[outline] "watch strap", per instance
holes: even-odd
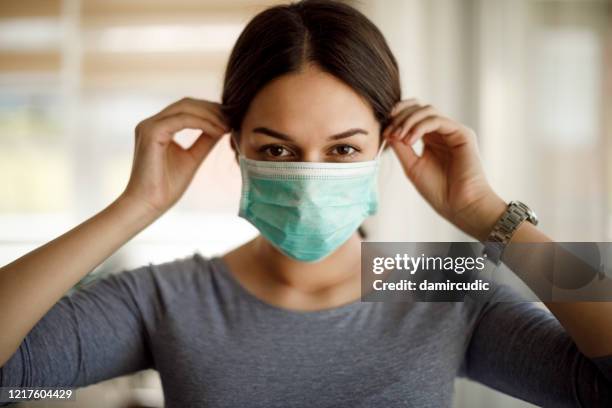
[[[537,218],[531,209],[526,205],[519,201],[511,201],[506,210],[498,220],[484,244],[485,247],[483,252],[486,257],[497,265],[501,262],[501,257],[506,246],[509,242],[517,228],[523,221],[527,220],[537,226]]]

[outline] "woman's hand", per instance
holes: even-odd
[[[405,173],[420,193],[437,212],[468,234],[482,241],[486,239],[497,220],[505,210],[506,204],[493,190],[486,179],[479,157],[475,132],[465,126],[441,115],[431,105],[420,105],[414,98],[397,104],[392,111],[392,120],[383,133],[401,162]],[[413,144],[421,138],[424,148],[421,156],[417,155],[413,149]]]
[[[201,100],[185,98],[170,105],[157,114],[140,122],[135,129],[135,151],[130,179],[122,197],[131,199],[145,205],[159,215],[172,206],[184,193],[199,166],[219,139],[229,130],[218,103]],[[184,129],[197,129],[203,132],[189,149],[184,149],[172,139],[176,133]]]

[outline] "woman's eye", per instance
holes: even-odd
[[[334,154],[342,156],[348,156],[354,154],[357,150],[353,147],[349,145],[341,145],[334,147],[333,152]]]
[[[261,148],[260,151],[266,154],[267,156],[277,158],[288,157],[286,156],[292,155],[290,151],[284,147],[280,145],[269,145]]]

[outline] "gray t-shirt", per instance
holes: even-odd
[[[529,302],[498,302],[503,297],[516,296],[502,286],[485,298],[468,298],[463,302],[390,302],[380,303],[354,302],[337,308],[310,312],[293,311],[272,306],[252,295],[235,280],[220,257],[208,259],[198,255],[159,265],[151,265],[102,278],[61,299],[30,332],[18,350],[0,370],[0,386],[82,386],[152,367],[160,373],[167,407],[442,407],[451,405],[455,377],[461,374],[509,394],[542,406],[612,406],[612,357],[586,359],[553,316]]]

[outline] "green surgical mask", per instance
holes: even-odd
[[[242,189],[239,216],[247,220],[258,229],[263,236],[284,254],[299,261],[312,262],[323,259],[348,240],[355,231],[367,217],[376,213],[378,205],[377,190],[377,177],[380,153],[384,145],[384,140],[375,160],[349,163],[260,161],[249,159],[240,154],[239,159],[242,178]]]

